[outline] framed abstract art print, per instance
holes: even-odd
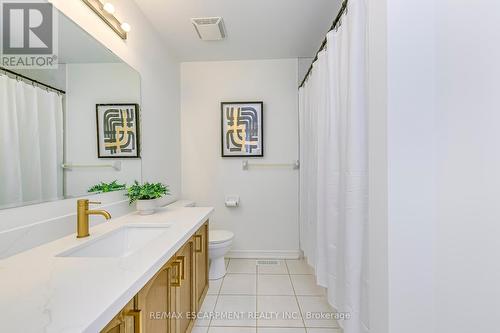
[[[140,158],[139,118],[139,106],[136,104],[96,104],[98,158]]]
[[[263,107],[263,102],[221,102],[221,131],[222,157],[264,157]]]

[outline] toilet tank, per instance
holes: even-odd
[[[168,205],[169,208],[184,207],[194,207],[196,206],[196,202],[189,200],[179,200],[172,203],[173,204]]]

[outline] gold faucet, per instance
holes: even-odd
[[[84,238],[89,236],[89,215],[100,215],[104,216],[107,220],[111,219],[111,215],[107,211],[103,210],[89,210],[89,204],[102,204],[99,202],[91,202],[87,199],[81,199],[77,201],[77,238]]]

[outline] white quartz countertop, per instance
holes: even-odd
[[[12,333],[17,332],[27,333],[36,332],[99,332],[148,281],[198,229],[207,219],[214,209],[203,207],[178,207],[173,206],[160,209],[155,215],[141,216],[135,213],[111,220],[107,223],[91,228],[89,237],[77,240],[74,234],[43,245],[0,261],[0,331]],[[146,246],[129,256],[120,258],[56,257],[60,253],[128,224],[141,224],[172,224],[165,233],[150,242]]]

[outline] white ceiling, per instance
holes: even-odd
[[[171,50],[183,61],[262,59],[308,57],[314,56],[340,7],[341,0],[134,0],[160,33]],[[199,39],[191,23],[191,17],[222,16],[224,20],[227,33],[227,39],[220,41],[203,41]]]

